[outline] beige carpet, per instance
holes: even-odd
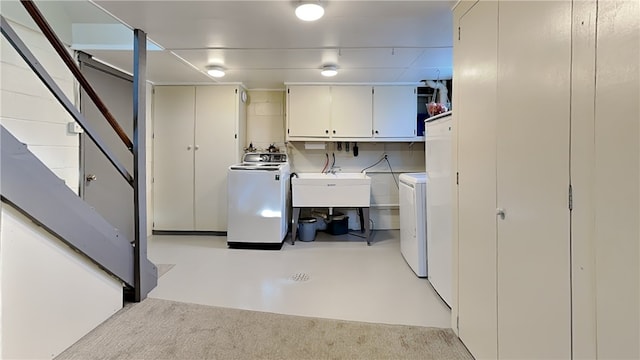
[[[443,329],[407,326],[374,324],[293,316],[198,305],[149,298],[140,303],[128,305],[60,355],[57,359],[268,359],[473,359],[450,329]]]

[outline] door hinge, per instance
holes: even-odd
[[[459,185],[459,172],[456,172],[456,185]]]
[[[458,40],[461,40],[461,27],[458,27]]]
[[[456,320],[456,327],[458,331],[459,329],[459,318],[457,315]]]
[[[572,185],[569,185],[569,189],[568,200],[569,210],[572,211],[573,209],[573,200],[572,189]]]

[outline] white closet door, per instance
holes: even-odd
[[[237,132],[239,112],[237,89],[235,86],[196,86],[195,127],[195,189],[194,193],[195,211],[195,231],[227,231],[227,168],[237,162],[238,148],[236,136]]]
[[[594,140],[594,153],[592,159],[594,170],[594,210],[595,265],[597,344],[597,357],[601,359],[640,359],[640,291],[639,287],[640,205],[640,161],[640,3],[636,1],[599,1],[598,8],[597,46]],[[580,203],[576,197],[576,207]]]
[[[455,64],[455,85],[459,98],[454,98],[458,132],[458,169],[459,175],[458,200],[458,291],[459,336],[474,356],[479,359],[495,359],[497,355],[496,270],[496,221],[495,217],[496,199],[496,102],[497,38],[498,3],[480,1],[460,19],[460,40],[456,40]]]
[[[194,86],[156,86],[154,97],[154,230],[194,230],[194,208],[193,204],[194,188],[193,170],[194,162],[193,154],[194,136]]]
[[[498,103],[497,142],[497,207],[505,210],[505,218],[498,220],[497,304],[498,316],[498,357],[503,359],[524,358],[534,359],[571,358],[571,313],[569,212],[568,207],[571,48],[571,2],[551,2],[547,1],[515,2],[499,2]]]

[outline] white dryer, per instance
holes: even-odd
[[[399,176],[400,218],[400,230],[401,252],[405,260],[418,277],[427,277],[427,244],[426,233],[427,229],[426,206],[426,188],[428,180],[426,173],[406,173]]]

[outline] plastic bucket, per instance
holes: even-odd
[[[300,218],[298,221],[298,226],[299,240],[307,242],[315,240],[316,232],[316,218]]]

